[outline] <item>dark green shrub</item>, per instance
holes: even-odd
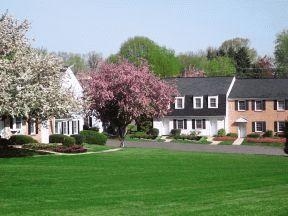
[[[85,124],[83,126],[83,130],[89,130],[89,126]]]
[[[11,144],[10,140],[4,138],[0,138],[0,148],[7,148],[10,144],[11,146]]]
[[[10,144],[21,145],[31,143],[38,143],[38,141],[34,139],[30,136],[26,135],[15,135],[11,136],[9,140],[12,143]]]
[[[70,135],[71,138],[72,136],[75,140],[75,144],[80,145],[82,145],[84,141],[84,139],[82,135],[80,134],[73,134],[75,135]]]
[[[70,146],[75,144],[75,138],[61,134],[52,134],[54,135],[50,135],[49,138],[49,143],[61,143],[65,146]]]
[[[267,130],[263,135],[263,137],[273,137],[273,131],[269,130]]]
[[[218,138],[219,137],[222,137],[226,135],[225,129],[219,129],[217,133]]]
[[[181,129],[172,129],[171,132],[170,132],[173,137],[176,136],[180,135],[181,133]]]
[[[142,131],[139,131],[135,132],[136,133],[130,135],[131,138],[136,138],[141,139],[142,138],[146,138],[146,133]]]
[[[159,129],[155,128],[151,128],[147,133],[149,135],[153,137],[154,140],[159,134]]]
[[[237,133],[227,133],[226,136],[235,138],[238,137]]]
[[[137,131],[137,126],[132,124],[129,124],[127,127],[127,134],[129,134],[133,133]]]
[[[250,133],[252,134],[248,134],[247,137],[252,138],[260,138],[261,135],[258,133]]]
[[[84,142],[90,144],[105,145],[107,140],[107,136],[106,135],[95,131],[89,130],[84,130],[79,133],[83,136]]]
[[[99,128],[97,127],[92,127],[88,129],[94,131],[99,132]]]

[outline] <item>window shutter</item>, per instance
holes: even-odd
[[[29,118],[28,123],[28,135],[31,135],[31,120]]]
[[[176,120],[177,119],[173,119],[173,129],[177,129]]]
[[[274,100],[274,110],[277,110],[277,100]]]
[[[59,133],[64,134],[64,129],[63,131],[64,126],[64,122],[61,122],[61,132]]]
[[[277,121],[274,121],[274,132],[277,132]]]
[[[187,129],[187,119],[184,119],[184,129]]]
[[[252,132],[255,132],[255,122],[252,122]]]
[[[203,108],[208,108],[208,95],[204,95],[203,100]]]
[[[204,118],[202,121],[203,127],[203,129],[206,129],[206,120]]]
[[[193,102],[193,96],[191,97],[192,109],[194,107]]]
[[[249,110],[249,100],[246,100],[245,102],[246,106],[246,110]]]
[[[235,110],[238,111],[238,100],[235,100]]]
[[[89,127],[92,127],[92,117],[90,115],[89,120]]]
[[[10,117],[10,129],[13,129],[13,117]]]
[[[263,132],[266,132],[266,122],[262,122],[263,128]]]
[[[72,121],[72,134],[74,134],[75,133],[74,128],[75,123],[76,122]]]
[[[39,131],[39,127],[38,124],[39,126],[38,121],[35,122],[36,133],[37,135]]]
[[[285,110],[288,110],[288,100],[285,100]]]
[[[266,101],[264,99],[262,102],[262,110],[266,110]]]
[[[252,100],[252,109],[254,112],[255,108],[255,100]]]
[[[71,122],[67,121],[67,133],[69,136],[70,132],[70,123]]]
[[[80,131],[80,121],[78,119],[78,134]]]
[[[192,129],[195,129],[195,119],[192,119]]]

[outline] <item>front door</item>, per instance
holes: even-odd
[[[237,123],[239,124],[238,127],[238,136],[239,138],[243,138],[246,137],[246,123]]]
[[[217,120],[211,120],[211,134],[209,135],[213,136],[217,134]]]

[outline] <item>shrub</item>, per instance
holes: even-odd
[[[250,133],[252,134],[248,134],[247,137],[252,138],[260,138],[260,134],[258,133]]]
[[[130,134],[137,131],[137,126],[133,124],[129,124],[127,127],[127,134]]]
[[[263,135],[263,137],[273,137],[273,131],[269,130],[267,130]]]
[[[22,148],[26,149],[39,150],[52,150],[60,145],[57,143],[48,144],[38,143],[31,143],[29,144],[23,144]]]
[[[226,135],[225,129],[219,129],[217,133],[218,138],[219,137],[222,137]]]
[[[147,134],[153,137],[154,140],[159,134],[159,129],[155,128],[151,128],[148,132]]]
[[[226,136],[231,137],[237,138],[238,137],[237,133],[227,133]]]
[[[59,146],[55,148],[54,149],[55,152],[66,153],[80,153],[87,152],[87,149],[80,145],[73,145],[69,146]]]
[[[7,139],[3,138],[0,138],[0,148],[7,148],[10,144],[11,146],[11,141]]]
[[[282,139],[276,138],[271,138],[267,137],[258,139],[260,138],[253,138],[249,137],[251,138],[246,138],[246,142],[257,143],[285,143],[285,139],[283,137]]]
[[[107,140],[107,136],[106,135],[95,131],[89,130],[84,130],[79,133],[83,136],[84,142],[90,144],[105,145]]]
[[[232,141],[236,140],[237,137],[228,136],[224,136],[222,137],[214,137],[214,139],[212,140],[217,141]]]
[[[89,130],[89,126],[85,124],[83,126],[83,130]]]
[[[179,136],[181,133],[181,129],[172,129],[170,133],[171,133],[172,136]]]
[[[80,134],[73,134],[75,135],[70,135],[71,138],[72,136],[75,140],[75,144],[80,145],[82,145],[84,141],[84,139],[82,135]]]
[[[38,143],[38,141],[34,139],[30,136],[26,135],[12,135],[9,140],[12,143],[10,144],[21,145],[29,143]]]
[[[70,146],[75,144],[75,138],[61,134],[52,134],[54,135],[50,135],[49,138],[49,143],[61,143],[65,146]]]
[[[92,127],[88,129],[94,131],[99,132],[100,128],[99,130],[99,127]]]

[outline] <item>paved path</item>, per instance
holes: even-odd
[[[176,150],[184,151],[207,152],[229,153],[246,154],[250,154],[271,155],[278,155],[284,156],[285,154],[282,148],[272,147],[249,146],[221,145],[196,144],[182,144],[170,142],[126,142],[126,147],[130,147],[151,148],[158,148]],[[117,147],[119,146],[120,142],[116,140],[108,140],[107,143],[108,146]]]
[[[241,145],[244,140],[244,138],[238,138],[231,144],[234,145]]]

